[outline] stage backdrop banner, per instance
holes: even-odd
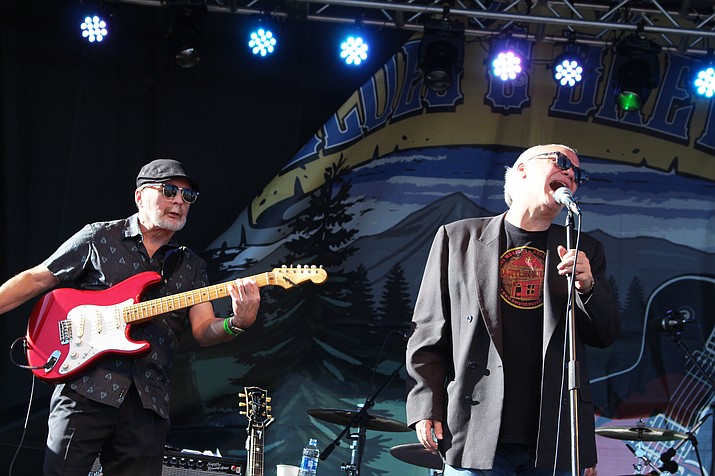
[[[424,88],[418,63],[419,38],[411,40],[338,110],[223,233],[204,251],[213,283],[258,273],[282,266],[323,266],[329,278],[323,285],[308,283],[295,289],[265,288],[260,321],[231,345],[181,353],[174,385],[174,425],[170,440],[178,446],[199,440],[208,448],[221,446],[224,455],[243,455],[246,419],[238,414],[239,392],[248,385],[266,388],[271,399],[273,421],[266,431],[266,462],[298,464],[302,447],[314,436],[323,451],[346,426],[311,417],[309,409],[356,410],[360,404],[371,405],[369,413],[405,422],[404,339],[433,235],[440,225],[463,218],[503,213],[503,174],[523,149],[535,144],[562,143],[577,149],[591,180],[578,189],[583,229],[603,242],[607,251],[609,280],[621,309],[623,334],[610,349],[588,349],[597,427],[644,425],[695,434],[705,474],[710,474],[714,418],[703,422],[713,398],[711,379],[715,341],[713,301],[715,294],[715,125],[711,101],[693,99],[686,86],[691,60],[678,54],[663,55],[660,82],[642,111],[619,113],[613,98],[612,57],[607,49],[589,47],[583,84],[574,89],[558,87],[539,58],[551,58],[552,48],[542,44],[521,46],[533,65],[514,83],[503,83],[487,72],[485,51],[476,43],[467,43],[465,69],[451,89],[440,95]],[[425,474],[427,470],[398,460],[388,451],[394,445],[417,442],[413,433],[378,429],[367,429],[361,475]],[[626,445],[636,443],[598,436],[600,475],[630,474],[638,461]],[[321,475],[336,475],[357,456],[348,436],[320,466]],[[674,453],[680,474],[701,474],[693,441],[684,441]],[[639,444],[645,456],[660,465],[659,457],[679,441]],[[689,318],[677,340],[663,330],[662,319],[673,314]],[[228,302],[216,302],[218,313],[228,313]]]

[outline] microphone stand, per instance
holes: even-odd
[[[357,450],[353,449],[350,465],[342,465],[342,468],[348,476],[359,476],[360,472],[361,463],[365,447],[366,433],[365,422],[367,418],[369,408],[373,407],[375,403],[375,399],[390,382],[394,379],[405,364],[403,361],[397,368],[374,394],[366,400],[358,412],[354,414],[350,421],[341,432],[334,440],[319,456],[320,460],[325,460],[331,454],[335,447],[340,445],[340,440],[354,427],[358,427],[357,442]]]
[[[569,295],[568,302],[567,328],[569,348],[568,377],[568,384],[570,399],[570,424],[571,446],[571,468],[572,476],[579,476],[579,440],[578,411],[580,387],[580,377],[579,366],[576,356],[576,333],[575,310],[575,276],[573,273],[569,275],[568,284],[568,291]],[[567,207],[566,228],[567,249],[572,249],[572,239],[574,228],[574,223],[573,212]],[[576,250],[576,255],[574,259],[574,272],[578,254],[578,250]]]

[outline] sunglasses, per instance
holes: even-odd
[[[183,188],[170,184],[162,184],[147,185],[143,188],[152,188],[157,190],[161,190],[163,194],[167,199],[171,199],[175,197],[180,190],[183,201],[187,203],[193,203],[198,199],[199,192],[188,188]]]
[[[588,181],[589,177],[586,171],[573,164],[571,160],[564,154],[558,151],[536,155],[527,160],[539,158],[548,159],[562,170],[573,169],[575,182],[580,185]]]

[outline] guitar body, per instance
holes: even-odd
[[[161,280],[160,274],[153,272],[142,272],[108,289],[99,291],[85,291],[66,288],[57,289],[47,294],[36,303],[29,318],[27,333],[27,360],[37,378],[52,382],[69,379],[100,358],[109,355],[134,355],[149,351],[150,345],[146,342],[134,342],[129,337],[130,326],[121,318],[121,309],[138,302],[142,293],[148,286]]]

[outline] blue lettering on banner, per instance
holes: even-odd
[[[657,136],[661,136],[671,141],[687,145],[689,141],[689,127],[694,111],[695,105],[691,99],[687,89],[680,87],[681,84],[686,83],[689,75],[691,60],[680,55],[672,54],[666,57],[666,69],[660,85],[652,116],[647,125],[647,130]]]

